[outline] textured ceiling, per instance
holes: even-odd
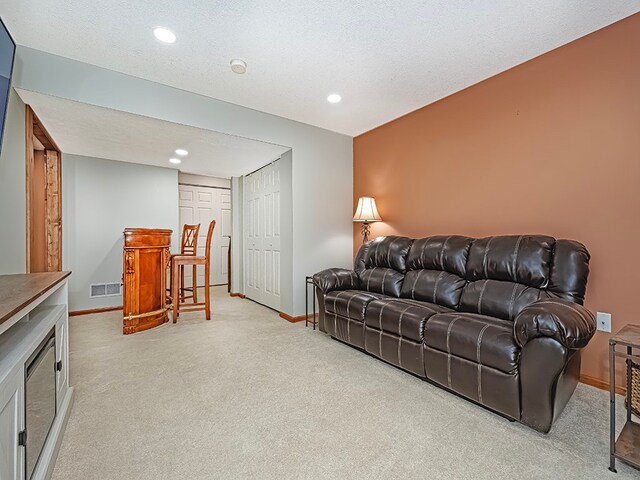
[[[219,0],[114,0],[107,2],[80,0],[1,0],[0,14],[20,44],[354,136],[640,11],[639,0],[406,0],[402,1],[364,0]],[[167,26],[177,33],[177,44],[160,44],[151,33],[155,26]],[[232,73],[228,64],[231,58],[243,58],[249,65],[244,77]],[[337,105],[328,104],[325,97],[333,91],[342,94],[343,102]]]
[[[31,106],[63,152],[73,154],[178,169],[183,172],[222,177],[238,176],[249,173],[277,158],[290,148],[211,131],[95,106],[23,90],[18,90],[20,97]],[[168,162],[169,157],[178,157],[174,152],[178,147],[189,150],[189,155],[182,158],[181,165],[173,165]]]

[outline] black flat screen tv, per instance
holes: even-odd
[[[0,17],[0,153],[2,149],[3,138],[11,84],[11,80],[13,68],[16,46],[5,25]]]

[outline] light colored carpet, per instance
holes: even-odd
[[[543,435],[484,410],[300,324],[289,324],[270,310],[247,300],[228,297],[223,289],[214,289],[214,313],[211,321],[205,321],[203,314],[188,314],[175,325],[169,323],[150,331],[123,337],[120,312],[71,318],[71,379],[76,388],[76,398],[53,478],[90,480],[258,478],[265,479],[300,478],[352,479],[356,478],[505,479],[617,479],[638,478],[640,473],[620,463],[617,476],[608,472],[608,400],[605,392],[581,385],[549,435]]]

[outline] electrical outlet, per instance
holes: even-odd
[[[603,312],[597,312],[596,317],[597,326],[597,330],[605,332],[611,332],[611,314]]]

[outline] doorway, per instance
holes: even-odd
[[[203,268],[198,269],[197,285],[201,287],[206,284],[210,286],[227,284],[229,280],[229,262],[228,258],[231,233],[231,194],[229,189],[194,185],[179,184],[179,209],[180,233],[185,224],[200,224],[198,243],[198,255],[205,256],[206,238],[209,225],[212,220],[216,220],[216,227],[212,238],[211,253],[212,257],[210,277],[206,283]],[[192,273],[192,268],[185,268],[185,286],[191,287],[192,283],[191,277]]]
[[[62,271],[62,211],[61,188],[62,184],[61,171],[61,151],[31,108],[27,104],[26,109],[26,166],[27,198],[27,273]]]

